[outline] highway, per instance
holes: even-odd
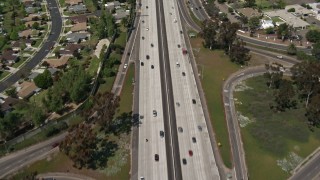
[[[62,141],[67,134],[67,132],[40,143],[25,149],[16,152],[8,155],[0,159],[0,178],[4,178],[5,176],[18,170],[42,158],[55,151],[56,148],[53,149],[52,144]]]
[[[293,174],[290,180],[315,180],[320,178],[320,155],[318,154],[314,157],[303,166],[297,173]]]
[[[42,48],[35,54],[33,58],[28,62],[19,70],[15,73],[10,76],[6,79],[0,82],[0,92],[4,92],[3,91],[11,86],[21,78],[23,77],[27,77],[32,69],[40,63],[46,56],[51,48],[56,42],[60,35],[60,34],[62,27],[62,21],[58,6],[56,0],[47,0],[48,5],[48,9],[51,9],[50,14],[52,23],[51,27],[51,31],[47,41],[44,42]]]

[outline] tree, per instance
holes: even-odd
[[[219,46],[220,44],[221,48],[225,49],[226,52],[229,52],[232,44],[233,44],[236,38],[236,33],[239,28],[239,24],[237,23],[223,22],[225,23],[220,24],[220,26],[218,38]]]
[[[13,41],[18,40],[19,36],[18,37],[18,33],[14,28],[12,32],[11,30],[10,36],[10,40],[15,40]]]
[[[31,111],[31,115],[33,123],[38,126],[44,123],[45,119],[45,117],[46,117],[44,112],[42,108],[38,107],[36,107],[34,106],[32,110],[29,111]]]
[[[291,8],[286,11],[288,12],[295,12],[295,8]]]
[[[219,1],[217,2],[221,4],[226,2],[226,0],[217,0]]]
[[[82,58],[82,57],[78,50],[76,50],[73,52],[73,56],[78,59],[78,60]]]
[[[60,144],[60,151],[66,154],[73,162],[75,167],[80,169],[83,167],[90,167],[91,163],[93,162],[93,158],[95,153],[95,151],[98,147],[97,146],[98,141],[96,131],[93,131],[93,130],[90,125],[82,123],[68,134],[65,138]]]
[[[34,78],[34,81],[37,86],[38,87],[44,89],[46,89],[52,86],[53,85],[53,81],[50,71],[49,71],[46,69],[43,73],[38,75],[38,76]]]
[[[8,112],[4,117],[5,118],[0,118],[0,129],[1,137],[5,139],[6,139],[12,136],[16,130],[21,120],[21,115],[17,113],[12,112]]]
[[[274,96],[275,96],[276,107],[278,111],[285,111],[285,109],[293,107],[297,106],[296,105],[296,101],[292,99],[295,95],[295,92],[291,82],[289,80],[285,80],[285,78],[283,81],[282,79],[278,90],[275,90]]]
[[[290,55],[296,55],[297,51],[297,50],[296,46],[292,43],[288,46],[287,53]]]
[[[44,104],[48,111],[49,112],[55,112],[59,113],[64,107],[63,97],[61,97],[66,95],[64,94],[62,94],[62,96],[57,93],[50,88],[48,90],[47,96],[42,99],[43,104]]]
[[[55,53],[55,57],[58,58],[62,57],[61,56],[59,51],[56,51]]]
[[[249,55],[250,50],[244,47],[242,44],[238,43],[236,45],[232,45],[231,48],[229,55],[230,58],[232,62],[243,65],[247,63],[251,58],[250,53]]]
[[[319,42],[320,40],[320,31],[316,30],[309,30],[306,34],[306,39],[311,42],[316,43],[314,42]]]
[[[318,92],[318,94],[311,98],[310,104],[306,110],[306,116],[308,120],[308,123],[311,128],[315,127],[319,128],[320,126],[320,95]]]
[[[311,98],[319,92],[320,92],[320,84],[319,80],[320,76],[320,70],[319,72],[320,66],[320,62],[318,61],[303,61],[300,63],[296,64],[291,68],[292,78],[297,86],[299,93],[299,97],[305,100],[305,106],[307,109],[310,99]]]
[[[284,68],[282,67],[284,66],[278,63],[273,63],[271,64],[265,64],[265,67],[267,71],[264,75],[264,76],[267,80],[267,84],[268,88],[278,89],[280,86],[281,80],[282,82],[283,73],[280,69]]]
[[[5,91],[8,96],[15,98],[17,97],[17,94],[16,87],[13,87],[9,88],[9,89]]]
[[[218,23],[216,22],[209,21],[205,21],[202,30],[203,28],[201,35],[205,42],[204,41],[204,46],[211,49],[217,47],[217,43],[216,39],[217,31],[219,27],[218,28]]]
[[[256,4],[255,0],[245,0],[245,2],[244,6],[247,7],[252,7],[256,6]]]
[[[278,39],[282,39],[283,41],[289,37],[291,36],[292,32],[292,27],[285,23],[282,24],[278,26],[277,35]]]
[[[249,27],[251,30],[255,30],[260,27],[260,17],[256,16],[254,16],[250,18],[248,22]]]
[[[311,52],[314,57],[318,60],[320,60],[320,41],[318,42],[313,44],[312,47],[313,47]]]
[[[32,24],[32,28],[38,30],[40,28],[40,24],[37,22],[36,22]]]
[[[274,32],[274,28],[272,27],[267,28],[265,30],[266,34],[273,34]]]

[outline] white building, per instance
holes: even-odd
[[[273,21],[271,20],[266,20],[262,19],[261,22],[261,29],[273,28],[274,26]]]

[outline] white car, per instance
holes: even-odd
[[[147,32],[149,29],[150,28],[146,28]]]
[[[126,69],[128,65],[126,64],[125,63],[123,68]]]
[[[277,56],[277,58],[282,59],[283,57],[284,56],[279,56],[281,55]]]
[[[174,19],[174,23],[178,22],[176,21],[178,20]]]

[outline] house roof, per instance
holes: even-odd
[[[70,5],[74,5],[79,4],[83,2],[82,0],[65,0],[65,3]]]
[[[79,44],[68,44],[64,50],[60,50],[59,52],[61,53],[59,54],[72,55],[74,51],[78,50],[83,48],[83,45]]]
[[[60,70],[56,68],[51,68],[51,67],[47,69],[51,74],[52,75],[53,75]]]
[[[46,61],[49,65],[51,67],[57,68],[62,66],[66,64],[67,64],[68,61],[70,57],[68,56],[62,56],[58,59],[47,59]]]
[[[129,15],[130,14],[129,10],[119,9],[115,11],[117,12],[113,15],[115,19],[115,20],[119,20]]]
[[[294,28],[305,27],[309,25],[311,25],[310,24],[304,21],[299,17],[294,16],[292,13],[287,12],[287,10],[277,10],[273,11],[265,12],[265,16],[266,15],[270,17],[279,17],[283,20],[288,24],[294,27]]]
[[[105,4],[105,7],[109,9],[110,8],[114,8],[116,6],[120,6],[121,5],[119,1],[112,1],[114,2],[109,2]]]
[[[17,56],[15,54],[14,56],[14,51],[12,50],[7,50],[9,51],[4,51],[2,55],[1,54],[1,59],[8,60],[6,61],[11,60],[16,60]]]
[[[12,47],[21,47],[22,44],[31,44],[32,42],[32,40],[30,39],[20,39],[12,43]]]
[[[37,14],[30,14],[22,20],[27,21],[32,21],[32,19],[36,17],[41,17]]]
[[[81,15],[77,16],[69,17],[69,19],[75,23],[80,23],[87,22],[87,17],[84,15]]]
[[[87,23],[85,22],[81,22],[83,23],[78,23],[74,25],[73,26],[72,28],[71,26],[71,30],[72,32],[85,31],[87,30]]]
[[[32,80],[32,79],[36,78],[39,74],[38,72],[32,72],[28,77],[28,79]]]
[[[19,85],[20,89],[18,92],[18,96],[21,98],[27,98],[31,96],[35,91],[35,90],[39,88],[34,84],[36,83],[32,82],[24,81],[23,83]]]
[[[87,10],[86,6],[83,4],[79,4],[75,5],[69,6],[69,11],[78,12],[83,12]]]
[[[7,97],[1,105],[1,110],[3,111],[7,111],[12,109],[12,105],[13,106],[19,102],[19,100],[15,98],[9,97]]]
[[[245,16],[249,18],[255,16],[259,16],[262,14],[258,12],[258,10],[251,8],[240,8],[242,9],[238,9],[237,11]]]
[[[37,8],[33,7],[26,7],[25,10],[26,12],[30,14],[30,13],[34,13],[35,12]]]
[[[32,34],[32,30],[30,29],[29,29],[19,32],[19,36],[22,37],[27,37],[31,35]]]
[[[285,8],[285,10],[290,10],[288,9],[294,8],[295,10],[294,14],[295,13],[302,15],[307,14],[312,14],[314,13],[310,10],[306,8],[305,8],[298,4],[293,4],[295,5],[287,5]]]
[[[69,42],[77,42],[81,39],[83,39],[87,38],[89,34],[87,33],[70,33],[72,34],[68,34],[66,37]]]

